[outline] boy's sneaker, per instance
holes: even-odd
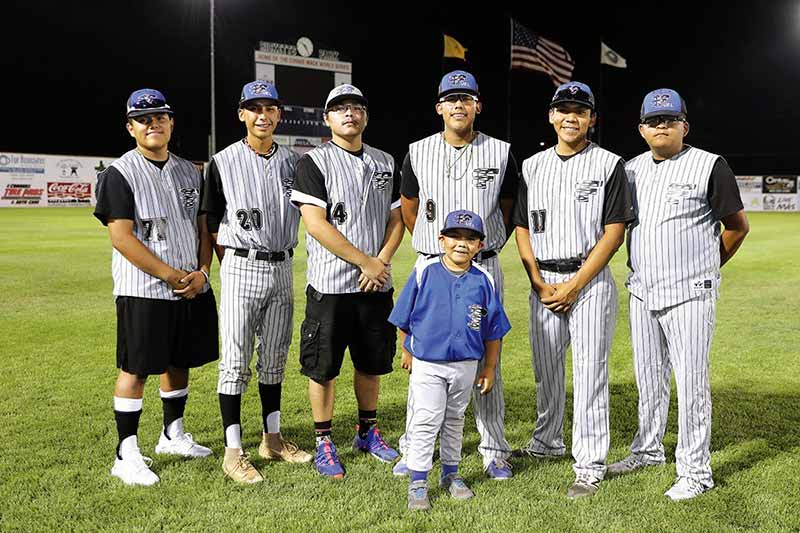
[[[274,434],[262,433],[262,441],[259,447],[259,453],[262,458],[269,460],[280,460],[291,463],[304,463],[309,462],[314,458],[311,454],[299,448],[297,444],[291,441],[283,439],[280,433]]]
[[[407,465],[404,458],[402,456],[399,461],[395,464],[392,470],[393,475],[399,477],[406,476],[410,476],[410,470]]]
[[[360,438],[357,432],[352,444],[353,451],[362,451],[370,454],[381,461],[389,463],[394,462],[399,457],[399,453],[388,445],[383,439],[377,427],[373,426],[367,433],[364,439]]]
[[[465,500],[474,497],[474,494],[465,482],[463,478],[456,473],[451,473],[444,477],[440,481],[440,487],[448,490],[452,498],[460,500]]]
[[[420,480],[411,482],[408,489],[408,510],[430,510],[431,506],[428,496],[427,482],[424,480]]]
[[[612,475],[619,475],[628,473],[645,467],[658,465],[660,463],[649,463],[644,461],[638,456],[632,454],[619,461],[608,465],[607,470],[607,474]]]
[[[149,469],[153,462],[151,458],[142,456],[138,448],[135,451],[127,453],[124,459],[117,458],[111,470],[112,475],[119,478],[127,485],[151,486],[159,482],[159,477]]]
[[[580,498],[593,496],[597,491],[599,489],[600,479],[589,474],[582,473],[577,475],[575,480],[569,488],[567,492],[567,497],[574,500]]]
[[[502,459],[494,459],[483,469],[487,476],[491,479],[500,481],[507,480],[513,477],[510,463]]]
[[[679,477],[674,484],[664,495],[674,501],[691,499],[707,491],[712,487],[703,484],[695,480],[684,477]]]
[[[211,449],[200,445],[195,442],[190,433],[182,433],[169,439],[162,430],[158,443],[155,448],[155,453],[177,455],[184,457],[195,458],[211,456],[212,452]]]
[[[263,481],[263,477],[254,466],[250,463],[248,454],[239,448],[230,448],[226,447],[225,450],[222,468],[225,475],[237,483],[248,484],[258,483]]]
[[[335,479],[343,479],[345,471],[338,457],[337,450],[330,437],[322,437],[318,442],[315,457],[315,467],[319,474]]]

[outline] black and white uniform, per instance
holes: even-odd
[[[605,476],[605,461],[609,446],[609,422],[608,359],[615,326],[618,292],[607,265],[584,287],[568,313],[555,313],[547,309],[533,290],[530,295],[530,337],[537,394],[537,425],[526,448],[534,453],[557,456],[564,454],[563,425],[565,406],[565,357],[568,345],[572,344],[574,404],[572,452],[575,472],[601,479]],[[549,284],[563,283],[572,278],[604,233],[606,224],[631,222],[634,216],[622,159],[591,142],[583,151],[568,157],[559,156],[554,148],[539,152],[523,162],[519,196],[514,218],[515,225],[529,229],[531,245],[543,279]]]
[[[662,441],[666,426],[670,395],[671,369],[675,371],[678,401],[678,442],[676,450],[677,475],[697,481],[709,487],[713,486],[710,458],[711,410],[709,354],[715,322],[715,307],[720,285],[720,219],[740,211],[743,207],[734,174],[721,156],[688,146],[668,160],[655,161],[648,150],[625,165],[632,192],[638,220],[630,229],[628,239],[630,275],[626,283],[630,292],[630,322],[636,381],[639,394],[638,412],[639,426],[631,448],[633,454],[647,463],[663,463],[665,459]]]
[[[310,204],[326,209],[328,220],[349,242],[368,256],[376,256],[382,248],[390,211],[400,207],[394,176],[394,160],[389,154],[365,144],[361,153],[355,154],[339,147],[331,141],[312,150],[303,157],[309,157],[317,171],[300,174],[291,195],[291,201],[297,204]],[[337,257],[307,232],[306,241],[308,253],[307,283],[317,291],[324,294],[347,294],[360,292],[358,281],[361,271],[357,266]],[[389,292],[392,288],[391,278],[380,288],[379,292]]]
[[[406,198],[419,198],[419,207],[412,237],[412,246],[420,255],[415,265],[419,268],[428,257],[442,253],[439,242],[439,235],[447,215],[454,210],[469,209],[483,218],[486,236],[484,249],[475,260],[493,276],[501,302],[504,294],[504,279],[498,255],[506,241],[507,235],[500,206],[500,198],[514,198],[519,178],[516,164],[510,153],[510,144],[478,132],[472,143],[458,149],[445,142],[441,131],[411,144],[403,166],[401,192]],[[479,448],[485,467],[494,459],[507,459],[512,451],[505,437],[504,424],[504,397],[501,364],[498,358],[494,388],[484,396],[474,392],[473,398],[477,429],[481,437]],[[406,453],[406,440],[403,434],[399,443],[401,452]],[[409,388],[409,404],[414,402]]]
[[[293,279],[292,256],[297,243],[299,212],[289,201],[298,154],[276,143],[267,155],[259,155],[242,140],[234,143],[212,157],[201,207],[208,215],[209,231],[217,234],[217,244],[226,248],[220,270],[221,285],[220,324],[222,343],[222,357],[219,364],[218,393],[230,395],[243,394],[252,375],[250,366],[254,345],[254,338],[258,338],[256,372],[259,383],[273,384],[282,383],[292,334],[293,320]]]

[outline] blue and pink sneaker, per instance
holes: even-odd
[[[365,438],[361,439],[357,433],[353,441],[352,447],[354,451],[360,451],[368,453],[379,460],[384,462],[391,463],[397,460],[399,453],[388,445],[383,439],[377,427],[373,426],[368,432]]]
[[[345,471],[338,457],[336,448],[330,437],[323,437],[319,439],[315,455],[315,467],[319,474],[335,479],[343,479]]]

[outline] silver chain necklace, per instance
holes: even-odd
[[[477,132],[473,132],[472,139],[458,152],[460,152],[454,159],[452,163],[448,163],[449,157],[447,149],[449,146],[444,137],[444,132],[442,132],[441,136],[443,144],[445,145],[445,154],[446,158],[444,162],[446,178],[457,181],[463,178],[470,166],[473,156],[472,143],[477,136]],[[469,156],[460,175],[453,177],[453,169],[459,161],[467,152],[469,152]]]

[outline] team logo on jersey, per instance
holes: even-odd
[[[283,188],[283,194],[286,199],[290,198],[292,192],[294,179],[294,175],[288,175],[280,177]]]
[[[710,278],[705,280],[698,280],[693,282],[693,290],[704,291],[713,289],[713,282]]]
[[[530,210],[530,230],[534,233],[542,233],[545,231],[546,223],[546,210],[542,209],[543,210]]]
[[[480,330],[482,320],[488,313],[487,309],[477,304],[473,304],[468,307],[468,327],[476,331]]]
[[[596,194],[602,182],[595,180],[577,182],[575,190],[575,197],[578,202],[588,202],[589,197]]]
[[[392,173],[384,171],[376,171],[373,173],[372,180],[373,188],[381,191],[385,190],[387,185],[392,178]]]
[[[477,168],[473,170],[473,184],[476,188],[481,189],[486,189],[488,181],[493,181],[499,173],[499,168]]]
[[[690,183],[669,183],[667,191],[667,202],[674,205],[678,204],[684,199],[688,198],[696,188],[696,184]]]
[[[186,210],[190,210],[194,208],[197,204],[199,197],[199,190],[196,188],[183,188],[179,189],[183,202],[184,207]]]

